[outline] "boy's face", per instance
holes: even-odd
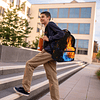
[[[49,19],[51,19],[44,14],[41,14],[40,17],[40,22],[45,25],[48,21],[49,23]]]

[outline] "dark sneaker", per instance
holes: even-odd
[[[26,96],[29,96],[30,93],[26,92],[23,87],[18,87],[20,88],[15,87],[13,88],[16,93]]]

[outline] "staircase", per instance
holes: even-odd
[[[23,85],[21,85],[22,81],[25,67],[25,65],[12,65],[10,66],[0,66],[0,100],[39,100],[39,98],[43,96],[43,95],[49,91],[49,83],[46,77],[45,71],[43,67],[43,65],[38,66],[34,71],[34,72],[31,85],[31,91],[30,96],[26,97],[19,95],[14,92],[13,87],[18,87]],[[86,62],[78,61],[73,61],[71,62],[57,63],[57,76],[59,83],[59,84],[68,78],[72,75],[76,73],[78,71],[85,67],[87,64]]]

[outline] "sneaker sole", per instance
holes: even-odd
[[[16,87],[13,88],[16,93],[24,96],[30,96],[17,91],[15,88]]]

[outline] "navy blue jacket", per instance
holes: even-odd
[[[65,34],[54,22],[49,22],[45,28],[45,32],[44,35],[46,35],[49,39],[49,41],[44,41],[44,43],[43,47],[48,53],[52,54],[52,49],[51,51],[50,44],[53,49],[54,43],[55,45],[55,40],[57,40],[63,37]]]

